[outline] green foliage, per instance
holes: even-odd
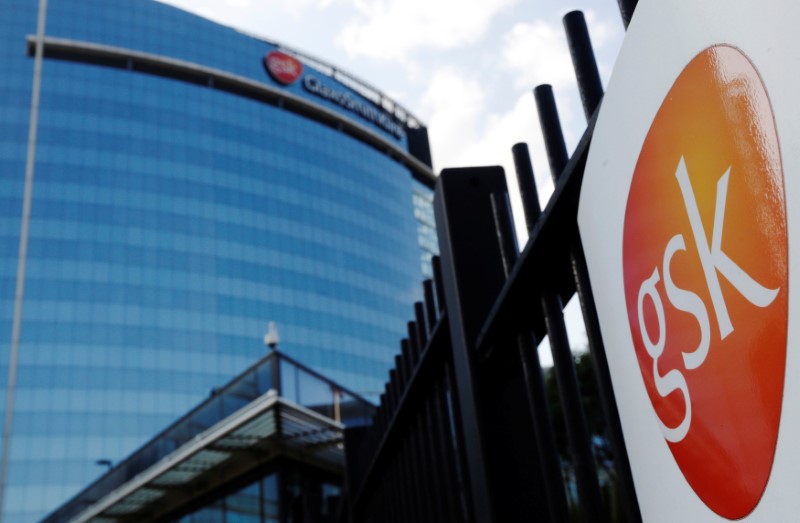
[[[592,447],[598,474],[598,479],[609,515],[610,521],[623,521],[613,455],[606,433],[607,424],[600,399],[600,393],[595,374],[593,359],[590,353],[586,350],[574,354],[575,370],[585,417],[592,442]],[[563,409],[559,397],[557,380],[554,369],[551,367],[544,370],[545,385],[557,447],[562,466],[562,471],[571,508],[571,518],[577,521],[580,519],[574,473],[570,454]]]
[[[606,423],[599,397],[599,389],[595,378],[593,362],[591,354],[585,350],[579,353],[574,354],[575,368],[585,415],[590,435],[605,438],[606,430]],[[555,375],[554,368],[550,367],[544,370],[545,385],[557,443],[560,456],[565,459],[569,459],[569,453],[563,409],[559,400],[558,386]]]

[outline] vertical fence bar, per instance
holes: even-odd
[[[548,415],[546,408],[546,398],[536,345],[529,332],[512,332],[507,341],[517,350],[508,352],[506,357],[500,352],[493,358],[499,362],[504,361],[518,370],[519,385],[513,394],[518,400],[501,402],[505,407],[505,416],[519,420],[510,426],[515,426],[514,432],[535,443],[526,463],[537,466],[527,466],[528,474],[516,472],[520,481],[535,482],[534,496],[526,508],[522,503],[518,509],[528,508],[531,518],[548,520],[556,523],[568,519],[567,505],[555,443],[549,418],[545,422],[544,417]],[[497,238],[504,267],[504,275],[507,279],[516,264],[519,254],[508,193],[492,193],[490,198]],[[538,403],[533,396],[537,373],[542,387]],[[553,444],[543,452],[542,441],[548,441]],[[530,366],[533,353],[536,364],[535,369]],[[496,458],[503,459],[503,452],[495,452]],[[545,411],[539,412],[536,407],[545,404]],[[535,187],[528,187],[529,197],[531,190],[535,191]],[[519,454],[517,461],[526,459]],[[521,488],[517,496],[525,491]]]
[[[419,452],[418,457],[422,474],[423,501],[425,511],[424,520],[429,521],[440,521],[441,517],[438,510],[436,493],[437,485],[435,479],[435,456],[432,455],[429,443],[429,437],[430,429],[427,425],[425,413],[425,398],[421,397],[417,404],[414,412],[416,420],[415,430]]]
[[[387,413],[390,421],[394,415],[395,410],[398,403],[399,393],[398,395],[397,378],[398,367],[397,364],[400,357],[395,357],[395,368],[390,370],[389,376],[390,376],[389,382],[387,386],[388,408]]]
[[[641,520],[625,445],[612,388],[605,351],[600,333],[593,297],[589,283],[582,247],[579,238],[570,245],[570,257],[578,295],[587,331],[587,336],[600,392],[600,400],[607,423],[609,440],[615,455],[615,467],[619,480],[624,508],[628,521],[635,522]],[[544,112],[548,119],[541,119],[541,126],[555,184],[566,166],[566,147],[552,91],[548,86],[539,86],[535,91],[537,106],[547,107]],[[579,17],[570,12],[565,18],[565,25],[569,16],[572,24],[582,25],[585,31],[585,21],[581,13]],[[597,83],[590,89],[602,89],[598,78]],[[592,55],[592,65],[586,67],[597,69]],[[591,53],[590,43],[584,51]],[[585,106],[585,111],[589,114],[589,107]],[[576,75],[580,76],[577,70],[576,64]]]
[[[418,337],[417,328],[414,322],[407,322],[407,331],[409,351],[408,352],[409,357],[408,362],[409,369],[408,380],[409,382],[415,370],[420,358],[421,345],[418,342]]]
[[[442,484],[445,495],[445,513],[447,517],[444,521],[458,521],[460,512],[456,501],[459,493],[458,480],[453,454],[453,442],[449,429],[449,419],[447,415],[445,393],[443,389],[443,376],[436,376],[433,388],[433,399],[430,409],[434,429],[432,434],[436,438],[435,447],[441,460]]]
[[[418,422],[419,412],[415,399],[409,395],[412,378],[416,370],[420,349],[416,334],[416,325],[412,322],[407,322],[408,337],[408,354],[413,356],[408,361],[414,365],[409,365],[409,374],[406,385],[406,391],[403,408],[406,414],[406,420],[404,427],[407,433],[410,460],[409,465],[413,479],[413,486],[417,500],[415,508],[417,521],[425,521],[430,513],[430,507],[428,501],[428,490],[425,485],[427,477],[425,462],[423,457],[422,442],[420,438],[421,429]]]
[[[573,11],[566,14],[563,18],[563,23],[566,31],[569,48],[587,121],[591,119],[603,96],[603,90],[585,18],[581,11]]]
[[[428,330],[426,326],[425,312],[423,307],[423,303],[417,301],[414,306],[415,318],[415,328],[416,326],[415,334],[419,348],[420,355],[423,353],[428,342]]]
[[[445,365],[443,370],[442,407],[447,425],[447,433],[450,440],[449,448],[452,452],[453,462],[458,489],[458,505],[464,521],[477,521],[473,509],[474,505],[467,461],[467,451],[465,450],[464,435],[460,429],[464,426],[459,408],[459,400],[452,357]]]
[[[534,96],[548,158],[548,163],[550,167],[552,178],[557,181],[568,162],[569,158],[561,129],[558,113],[551,85],[544,84],[534,88]]]
[[[392,499],[391,508],[390,521],[398,521],[398,516],[402,515],[403,506],[407,499],[404,494],[404,489],[405,485],[402,484],[401,477],[399,473],[399,465],[396,459],[388,463],[390,479],[389,485],[392,487],[391,498]]]
[[[428,513],[428,508],[426,505],[426,493],[424,483],[425,476],[420,457],[420,452],[417,437],[419,429],[414,418],[416,412],[412,412],[404,426],[407,434],[407,440],[408,452],[407,463],[410,475],[410,485],[414,492],[415,501],[412,508],[414,515],[414,521],[426,522],[426,513]]]
[[[400,502],[400,485],[397,476],[397,468],[393,462],[386,465],[386,475],[388,479],[385,484],[394,494],[388,497],[393,500],[386,504],[390,512],[385,521],[394,521],[390,514],[396,514],[401,509],[397,506]],[[353,516],[350,521],[358,521],[358,513],[354,511]],[[373,499],[371,504],[374,505],[377,500]],[[384,492],[386,492],[386,488],[383,488]]]
[[[544,493],[543,499],[547,507],[548,520],[554,523],[568,520],[567,504],[552,427],[546,405],[546,396],[538,357],[537,348],[530,335],[517,333],[515,337],[517,348],[517,362],[521,368],[527,402],[527,409],[531,419],[538,460],[538,471],[537,478]],[[519,257],[515,240],[510,205],[506,194],[491,194],[491,201],[498,238],[507,278]],[[531,368],[531,359],[535,359],[536,369]]]
[[[532,164],[527,144],[523,143],[517,143],[512,148],[512,155],[521,198],[522,202],[527,231],[530,232],[533,228],[541,213],[541,208],[538,196]]]
[[[486,429],[481,422],[486,407],[478,391],[474,357],[474,342],[481,324],[503,284],[503,268],[499,253],[489,251],[495,236],[489,196],[493,192],[507,192],[502,167],[482,168],[445,169],[440,174],[434,199],[434,205],[441,255],[442,278],[453,350],[453,365],[461,414],[465,449],[469,471],[468,475],[475,519],[479,523],[495,521],[490,491],[486,436]]]
[[[437,485],[434,479],[435,475],[434,456],[431,455],[428,443],[428,437],[429,429],[426,425],[426,420],[424,414],[424,401],[420,401],[415,411],[416,422],[415,426],[419,455],[418,457],[422,474],[423,504],[425,512],[423,520],[432,522],[441,521],[436,504],[437,497],[436,492]]]
[[[562,402],[568,439],[574,463],[577,487],[586,521],[605,521],[602,500],[599,487],[596,468],[592,452],[590,435],[583,411],[576,371],[563,317],[563,307],[556,289],[545,289],[540,301],[549,338],[560,397]],[[557,184],[568,162],[566,148],[551,87],[545,85],[536,87],[534,93],[539,111],[541,126],[554,183]],[[565,250],[570,249],[569,244],[565,244]]]
[[[352,453],[345,453],[345,464],[347,473],[345,476],[345,486],[347,492],[352,492],[354,488],[357,488],[356,483],[362,476],[364,468],[363,463],[365,457],[365,453]],[[344,433],[344,443],[346,448],[362,448],[365,442],[371,434],[375,427],[365,427],[351,427],[346,429]],[[259,489],[263,489],[263,484],[259,482]],[[350,510],[352,514],[352,506],[348,503]],[[264,517],[262,508],[262,519]]]
[[[401,371],[399,375],[401,379],[399,383],[400,387],[398,398],[399,401],[405,392],[408,382],[409,382],[412,369],[410,365],[410,348],[408,339],[403,339],[401,342],[401,354],[398,362],[399,368]]]
[[[584,320],[588,341],[598,385],[601,404],[607,424],[608,435],[614,456],[614,462],[620,487],[623,509],[629,522],[634,523],[642,521],[623,435],[604,344],[600,330],[599,321],[591,287],[585,257],[580,239],[575,242],[572,258],[573,271]]]
[[[507,193],[491,193],[490,200],[502,262],[505,276],[508,277],[518,257],[518,248],[515,238],[512,219],[510,213],[510,206]]]
[[[380,487],[377,492],[380,500],[381,499],[385,501],[381,504],[376,504],[373,499],[365,508],[365,516],[363,519],[367,521],[379,519],[383,521],[390,521],[387,512],[394,501],[394,496],[390,494],[390,476],[387,470],[385,474],[382,478]]]
[[[442,280],[441,258],[438,256],[433,256],[431,260],[434,286],[437,306],[439,311],[445,311],[445,298]]]
[[[568,508],[551,415],[547,400],[547,395],[536,343],[531,334],[521,334],[518,340],[520,361],[524,375],[531,414],[534,421],[537,448],[551,521],[559,522],[568,520]],[[527,145],[522,142],[511,147],[521,194],[527,228],[530,233],[541,214],[541,210],[532,167]],[[510,235],[511,223],[498,223],[498,227],[504,227]],[[509,266],[513,266],[518,255],[512,251],[515,256],[507,261]]]
[[[446,498],[448,492],[445,479],[443,473],[443,462],[444,456],[442,451],[438,447],[437,428],[431,414],[431,406],[434,400],[435,392],[434,383],[431,383],[430,394],[425,399],[422,405],[421,415],[423,420],[424,434],[426,437],[426,447],[428,450],[429,467],[431,480],[434,512],[434,521],[448,521],[452,520],[452,515],[448,514]]]
[[[401,521],[411,521],[416,519],[416,515],[413,513],[413,509],[417,504],[416,495],[413,487],[414,483],[414,479],[409,469],[408,462],[408,451],[405,438],[398,434],[398,448],[396,461],[398,465],[400,474],[399,480],[403,487],[404,497],[405,502],[401,503],[400,518]]]
[[[408,505],[410,498],[409,494],[407,492],[407,486],[405,482],[402,467],[402,463],[399,461],[401,456],[399,452],[397,454],[397,460],[393,461],[395,482],[399,487],[396,498],[396,502],[391,515],[394,522],[398,523],[402,523],[408,519]]]
[[[387,403],[388,399],[385,390],[380,396],[380,404],[375,416],[376,420],[373,428],[371,432],[374,435],[382,434],[388,425],[387,414]],[[373,442],[376,438],[372,438]]]
[[[546,289],[541,299],[541,303],[551,348],[559,393],[563,408],[567,435],[574,463],[577,489],[581,503],[585,521],[597,522],[605,521],[604,513],[595,464],[592,453],[590,435],[583,412],[579,387],[572,354],[568,339],[560,300],[553,289]]]
[[[625,29],[627,30],[634,12],[637,4],[637,0],[617,0],[621,16]]]
[[[426,326],[429,334],[432,332],[437,323],[438,319],[434,295],[432,280],[428,279],[423,282],[423,289],[425,310]]]

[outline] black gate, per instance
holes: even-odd
[[[563,18],[588,125],[572,157],[567,153],[551,88],[545,84],[534,89],[555,189],[544,211],[540,208],[527,146],[519,143],[512,148],[530,238],[521,254],[516,245],[503,170],[498,167],[445,169],[438,179],[434,202],[441,254],[434,262],[434,280],[424,282],[424,301],[415,305],[415,316],[371,426],[346,432],[348,490],[341,519],[354,522],[539,521],[641,521],[577,224],[578,198],[602,88],[582,12],[571,12]],[[590,351],[577,364],[568,342],[562,306],[576,293],[581,303]],[[548,336],[555,366],[543,373],[536,348]],[[626,27],[636,0],[618,0]]]

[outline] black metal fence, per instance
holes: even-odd
[[[415,304],[415,316],[371,426],[346,432],[348,495],[341,521],[367,522],[641,521],[577,224],[578,197],[602,88],[582,12],[572,12],[563,17],[588,126],[572,156],[567,153],[551,88],[543,84],[534,93],[556,191],[541,211],[526,144],[516,144],[512,150],[530,238],[522,253],[517,250],[503,169],[496,167],[445,169],[438,179],[434,202],[441,254],[434,262],[434,280],[424,282],[424,302]],[[582,360],[580,381],[563,318],[563,305],[577,293],[587,332],[589,355]],[[547,336],[555,365],[543,373],[536,347]],[[620,9],[626,26],[636,1],[620,0]],[[586,379],[587,361],[592,366]]]

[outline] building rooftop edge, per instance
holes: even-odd
[[[401,104],[371,84],[350,73],[346,72],[326,60],[278,41],[232,25],[214,20],[204,15],[169,4],[161,0],[156,0],[160,3],[209,21],[210,22],[225,27],[242,35],[276,47],[289,54],[314,67],[324,74],[352,89],[371,101],[377,106],[383,110],[390,113],[408,128],[427,128],[423,121]]]
[[[46,36],[43,41],[45,57],[51,52],[62,53],[61,58],[69,59],[71,53],[75,54],[74,59],[79,60],[94,57],[127,61],[140,60],[150,66],[155,65],[164,68],[172,73],[185,73],[193,76],[200,75],[209,77],[213,85],[215,79],[229,82],[248,89],[256,89],[261,93],[277,100],[281,100],[295,107],[301,107],[324,120],[337,122],[354,135],[399,161],[411,170],[413,177],[431,187],[435,184],[436,176],[430,167],[411,154],[364,125],[338,112],[291,93],[280,90],[258,81],[214,68],[182,60],[134,50],[90,42]],[[36,35],[26,35],[28,54],[32,55],[36,40]],[[129,69],[136,70],[133,65],[127,65]]]

